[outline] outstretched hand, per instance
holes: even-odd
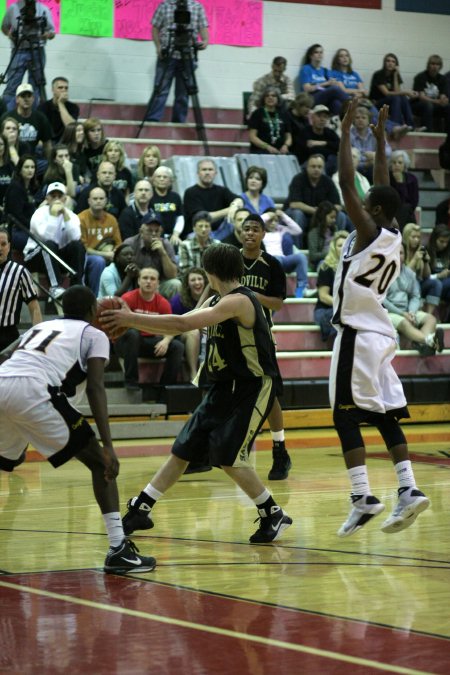
[[[111,338],[115,337],[117,331],[122,327],[127,325],[127,320],[133,312],[125,301],[119,297],[114,298],[120,302],[121,309],[106,309],[102,311],[98,319],[103,328]]]
[[[379,112],[378,120],[376,125],[371,124],[370,127],[374,135],[378,141],[385,141],[385,125],[388,118],[389,112],[389,105],[383,105]]]
[[[120,332],[120,328],[127,326],[127,321],[132,313],[130,309],[121,309],[119,310],[106,310],[102,312],[99,318],[99,321],[110,338],[114,339]]]
[[[353,98],[349,104],[345,115],[341,123],[341,131],[344,133],[349,133],[351,126],[352,126],[356,109],[360,104],[357,98]]]

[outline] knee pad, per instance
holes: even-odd
[[[342,447],[343,454],[344,453],[360,447],[364,447],[364,443],[358,422],[348,410],[335,410],[333,414],[333,418],[336,430],[338,434]]]
[[[382,436],[387,448],[389,449],[398,445],[406,444],[407,442],[403,432],[397,420],[393,418],[386,418],[379,424],[377,424],[377,428]]]

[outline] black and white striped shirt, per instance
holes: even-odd
[[[21,264],[12,261],[8,261],[0,266],[0,327],[7,327],[19,325],[22,302],[28,303],[37,298],[37,291],[31,275],[27,269]]]

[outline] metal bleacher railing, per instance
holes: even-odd
[[[243,181],[247,169],[251,166],[258,166],[266,169],[268,176],[268,183],[264,191],[277,202],[282,202],[287,196],[289,184],[294,176],[299,173],[301,169],[296,156],[288,155],[238,154],[232,157],[173,156],[165,162],[173,171],[175,179],[174,188],[179,194],[183,194],[186,189],[197,182],[197,164],[203,159],[211,159],[215,162],[218,171],[215,183],[229,188],[234,194],[239,194],[245,189]]]

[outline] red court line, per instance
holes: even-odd
[[[114,442],[114,447],[119,458],[169,456],[174,441],[170,440],[158,443],[135,443],[124,445],[119,441]],[[287,441],[289,448],[297,449],[336,448],[339,444],[335,431],[329,429],[329,433],[318,436],[310,436],[304,431],[300,431],[298,436],[290,435]],[[408,428],[406,432],[409,443],[445,442],[449,440],[449,432],[416,430]],[[365,429],[363,434],[367,445],[379,445],[383,442],[377,431],[372,433]],[[256,450],[270,450],[272,446],[272,440],[268,438],[258,438],[256,442]],[[31,447],[27,452],[27,461],[33,462],[38,461],[44,461],[43,457]],[[370,456],[379,459],[390,459],[388,453],[371,453],[369,448]],[[423,456],[412,454],[412,460],[424,462]],[[448,461],[444,459],[438,462],[429,461],[433,463],[446,464]]]
[[[433,455],[427,453],[425,454],[410,452],[410,460],[416,463],[430,464],[437,465],[446,466],[450,466],[450,458],[446,458],[445,456],[439,454]],[[386,453],[369,453],[369,457],[379,459],[391,459]]]
[[[312,614],[304,611],[277,607],[168,586],[133,578],[111,576],[89,571],[0,576],[0,583],[8,582],[73,597],[74,602],[1,587],[3,621],[8,618],[8,636],[0,658],[0,669],[13,665],[16,672],[28,672],[27,664],[33,663],[34,672],[54,672],[47,667],[53,661],[64,664],[64,671],[75,673],[139,673],[152,672],[173,675],[187,671],[189,675],[262,674],[275,672],[279,675],[298,673],[348,674],[350,668],[353,675],[382,672],[364,664],[348,662],[353,657],[387,664],[385,671],[397,667],[445,675],[450,671],[450,645],[447,639],[350,620]],[[191,623],[193,627],[162,623],[150,618],[109,611],[105,608],[74,604],[78,598],[92,602]],[[277,646],[273,640],[350,657],[347,662]],[[245,638],[220,634],[221,630],[262,638],[263,644]],[[199,626],[214,627],[218,632],[209,633],[194,628]]]

